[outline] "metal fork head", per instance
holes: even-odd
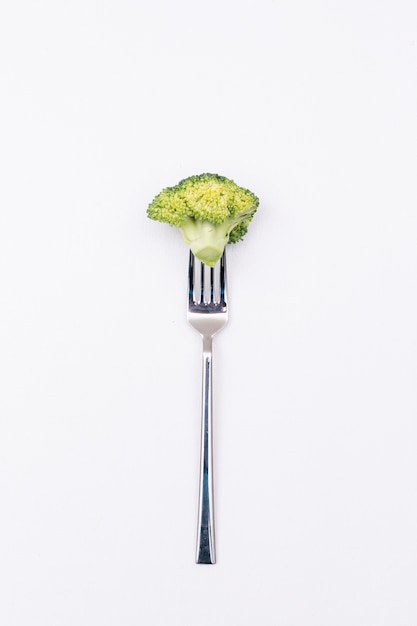
[[[211,336],[220,330],[227,323],[228,315],[227,305],[226,276],[226,253],[224,252],[220,260],[215,267],[209,267],[195,259],[194,255],[190,252],[188,275],[188,286],[189,290],[188,301],[188,313],[187,318],[191,325],[199,331],[202,335]]]

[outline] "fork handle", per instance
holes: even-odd
[[[216,563],[215,553],[214,518],[213,487],[212,417],[212,339],[209,335],[203,338],[202,396],[201,437],[200,464],[200,476],[197,545],[196,564],[212,564]]]

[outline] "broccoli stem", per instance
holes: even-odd
[[[180,228],[185,241],[195,256],[196,256],[208,266],[214,267],[222,255],[225,247],[229,240],[229,234],[233,224],[233,220],[226,220],[220,224],[214,224],[210,222],[202,220],[195,220],[192,218],[187,218]]]

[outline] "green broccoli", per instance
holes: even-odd
[[[163,189],[150,204],[147,211],[148,217],[179,228],[186,243],[197,258],[209,266],[214,266],[222,255],[226,244],[240,241],[246,233],[250,222],[257,209],[259,202],[258,198],[250,191],[238,186],[234,181],[218,175],[205,173],[187,178],[179,182],[176,186]]]

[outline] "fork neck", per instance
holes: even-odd
[[[212,352],[212,336],[208,335],[202,335],[203,343],[203,353],[207,353],[211,354]]]

